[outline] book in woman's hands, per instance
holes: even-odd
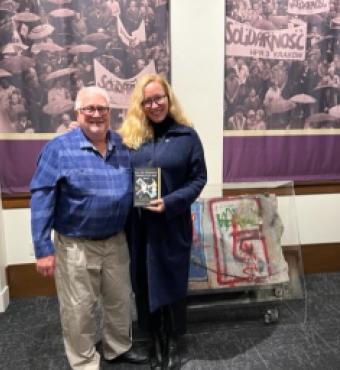
[[[147,206],[150,202],[152,200],[160,198],[160,194],[161,176],[161,169],[154,167],[140,167],[134,169],[134,181],[133,185],[134,189],[134,207],[140,207]]]

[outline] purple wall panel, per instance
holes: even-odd
[[[340,179],[340,136],[334,136],[324,135],[316,136],[270,136],[248,137],[224,137],[223,182],[252,181],[275,180],[293,180],[297,181],[310,180],[336,180]]]

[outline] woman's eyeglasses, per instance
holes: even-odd
[[[88,106],[86,107],[85,107],[78,109],[86,115],[91,116],[93,116],[94,115],[96,111],[97,111],[99,115],[104,115],[108,113],[110,109],[109,107],[105,106]]]
[[[155,96],[151,98],[148,98],[142,101],[142,106],[145,108],[151,108],[153,103],[154,103],[158,106],[164,103],[165,102],[165,98],[167,98],[167,95],[158,95],[160,96]]]

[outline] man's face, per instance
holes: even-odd
[[[237,119],[239,119],[243,118],[243,112],[241,111],[236,111],[235,115]]]
[[[62,117],[62,123],[66,125],[68,125],[71,121],[69,114],[63,114]]]
[[[106,134],[109,128],[110,124],[110,111],[108,107],[108,103],[103,96],[91,93],[87,93],[82,96],[82,107],[77,113],[77,120],[80,125],[80,127],[88,138],[92,141],[102,140],[106,138]]]
[[[255,112],[252,110],[248,112],[247,118],[252,121],[255,120]]]
[[[28,120],[26,116],[24,116],[20,118],[20,122],[19,123],[22,127],[26,127],[27,125]]]
[[[3,78],[4,79],[0,79],[0,85],[2,88],[7,89],[9,87],[9,83],[7,79]]]
[[[251,99],[255,99],[256,95],[256,91],[253,89],[251,89],[249,93],[249,95]]]
[[[145,67],[145,61],[142,59],[138,59],[136,62],[137,69],[140,71]]]

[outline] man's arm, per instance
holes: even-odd
[[[54,247],[51,238],[51,232],[54,218],[55,188],[46,189],[32,190],[31,207],[31,225],[33,241],[35,250],[37,271],[44,276],[53,276],[55,267]]]
[[[31,226],[33,241],[37,263],[37,271],[44,276],[52,276],[54,272],[55,267],[54,246],[51,239],[51,232],[54,222],[55,204],[57,184],[59,177],[59,164],[57,151],[53,149],[53,145],[48,144],[44,149],[39,159],[37,169],[32,179],[30,187],[32,195],[31,200]]]

